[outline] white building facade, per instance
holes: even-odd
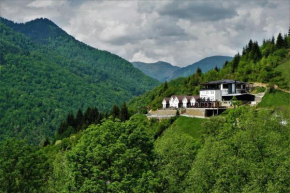
[[[214,81],[201,84],[200,93],[200,98],[204,100],[211,101],[222,101],[228,96],[236,96],[241,95],[246,93],[246,83],[240,81],[230,80],[220,80],[218,81]]]

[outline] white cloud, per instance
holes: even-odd
[[[84,42],[99,49],[106,50],[119,55],[127,60],[134,61],[140,60],[146,62],[154,62],[163,60],[176,65],[183,66],[190,64],[208,56],[217,55],[230,55],[232,56],[242,49],[250,39],[257,40],[262,43],[263,38],[270,38],[280,32],[286,33],[288,30],[288,15],[289,13],[287,1],[270,1],[266,0],[252,1],[164,1],[106,1],[44,0],[27,0],[23,1],[9,0],[4,0],[0,2],[1,8],[1,15],[7,18],[15,21],[22,22],[41,17],[46,17],[52,20],[71,35]]]
[[[50,1],[46,0],[36,0],[32,2],[27,5],[28,7],[39,8],[55,7],[61,6],[66,3],[66,0],[54,0]]]

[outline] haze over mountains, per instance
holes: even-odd
[[[86,109],[88,106],[95,107],[102,111],[109,111],[113,104],[119,104],[141,94],[159,84],[157,81],[145,75],[139,70],[133,67],[131,63],[116,55],[90,47],[69,35],[48,19],[38,19],[22,24],[15,23],[0,17],[1,52],[0,63],[0,84],[1,88],[0,97],[0,140],[7,137],[20,137],[37,143],[45,136],[52,136],[56,128],[65,117],[69,111],[76,112],[77,108]]]
[[[191,75],[196,72],[197,68],[199,67],[202,71],[204,73],[210,70],[216,68],[214,67],[222,68],[226,61],[230,62],[233,58],[234,57],[226,56],[210,56],[212,57],[207,57],[197,62],[182,68],[178,67],[179,66],[174,66],[168,63],[160,61],[155,63],[154,63],[132,62],[133,66],[139,69],[144,73],[149,76],[158,80],[161,82],[163,82],[178,78],[179,77],[186,77]]]
[[[166,62],[158,61],[159,62],[152,63],[136,62],[132,62],[133,66],[137,68],[143,72],[145,74],[160,81],[160,82],[164,82],[170,77],[178,70],[180,69],[180,67],[171,65],[171,64]]]

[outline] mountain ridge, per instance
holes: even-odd
[[[167,80],[176,70],[180,69],[180,67],[171,65],[171,64],[166,62],[160,61],[154,63],[136,62],[132,62],[133,66],[137,68],[147,75],[158,80],[158,81],[163,82]]]
[[[137,68],[147,75],[160,81],[161,82],[169,81],[180,77],[186,77],[191,75],[196,72],[197,68],[199,67],[204,73],[215,68],[215,67],[222,68],[224,64],[227,60],[229,62],[234,58],[230,56],[215,55],[213,56],[206,57],[190,65],[183,67],[174,66],[168,62],[160,61],[153,63],[147,63],[138,61],[134,62],[132,62],[133,66]]]
[[[204,58],[200,60],[199,61],[175,71],[171,77],[169,77],[169,81],[170,80],[180,77],[186,77],[191,75],[196,72],[197,68],[199,67],[202,71],[204,73],[215,68],[215,67],[222,68],[224,64],[227,60],[229,62],[234,58],[230,56],[226,56],[216,55],[215,56],[211,56]]]

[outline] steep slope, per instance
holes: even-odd
[[[157,81],[145,75],[139,70],[133,67],[131,63],[117,56],[105,51],[101,51],[88,46],[76,40],[67,34],[50,21],[46,19],[39,19],[23,24],[16,24],[10,21],[1,18],[0,23],[0,72],[0,141],[9,137],[15,137],[27,139],[29,142],[38,143],[48,136],[52,137],[55,130],[69,111],[75,111],[79,108],[86,109],[88,106],[95,107],[102,111],[108,111],[114,103],[119,104],[141,94],[157,85]]]
[[[234,58],[233,57],[227,56],[210,56],[212,57],[207,57],[193,64],[180,69],[174,72],[172,76],[168,78],[171,80],[174,79],[178,77],[186,77],[191,75],[196,72],[197,68],[199,67],[202,71],[204,73],[215,68],[217,66],[218,68],[222,68],[223,64],[227,61],[231,62],[230,61]]]
[[[290,56],[288,56],[282,63],[282,64],[277,66],[274,70],[282,75],[276,78],[275,79],[275,83],[281,88],[286,89],[290,89],[290,75],[289,77],[290,71]]]
[[[159,61],[155,63],[133,62],[132,61],[133,66],[137,68],[143,72],[145,74],[160,81],[161,82],[165,82],[168,78],[168,77],[172,76],[175,71],[181,68],[177,66],[174,66],[166,62]]]

